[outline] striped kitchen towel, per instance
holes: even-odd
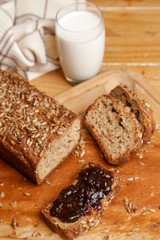
[[[12,71],[16,71],[23,76],[30,80],[43,74],[56,69],[59,68],[58,54],[56,50],[55,33],[54,22],[55,24],[55,17],[58,10],[65,5],[71,3],[78,1],[76,0],[9,0],[0,0],[0,66],[3,70]]]

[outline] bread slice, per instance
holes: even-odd
[[[85,124],[88,129],[95,139],[103,153],[108,162],[115,165],[119,165],[123,163],[128,160],[131,155],[135,154],[142,145],[141,139],[142,135],[140,125],[139,123],[133,114],[131,114],[129,108],[124,106],[124,105],[117,101],[112,97],[108,95],[104,95],[95,100],[95,102],[91,105],[90,105],[86,112],[84,119]]]
[[[58,165],[62,163],[67,156],[71,153],[78,143],[80,138],[81,118],[76,114],[67,109],[52,98],[41,92],[33,86],[28,83],[25,79],[11,75],[4,71],[0,70],[0,156],[10,164],[38,184],[41,184],[46,178]]]
[[[88,195],[90,195],[90,199],[94,200],[97,205],[92,204],[86,208],[88,212],[85,214],[83,214],[77,219],[74,218],[75,221],[71,222],[63,221],[56,216],[51,216],[52,206],[58,213],[60,210],[60,215],[67,215],[67,211],[64,208],[61,201],[61,205],[57,205],[56,202],[58,197],[52,199],[46,204],[42,210],[42,213],[46,222],[51,229],[55,232],[59,234],[64,240],[71,240],[78,236],[78,235],[83,233],[87,231],[98,224],[100,216],[103,210],[107,208],[111,202],[115,199],[120,187],[119,185],[119,181],[117,177],[114,172],[105,170],[101,166],[91,163],[84,165],[80,173],[76,179],[69,188],[64,189],[60,194],[63,192],[67,196],[64,201],[67,201],[67,209],[71,213],[72,217],[78,213],[75,213],[72,208],[74,203],[79,209],[80,204],[79,199],[84,201]],[[109,188],[108,189],[108,194],[101,199],[99,203],[95,201],[95,196],[100,196],[92,190],[96,188],[100,190],[101,186],[100,187],[101,181],[101,177],[104,172],[110,179],[110,183],[105,185],[105,189]],[[81,194],[85,192],[83,196],[78,194],[78,198],[74,196],[72,200],[75,201],[72,203],[70,199],[70,194],[66,194],[71,188],[74,189],[74,186],[78,186],[75,184],[80,184],[79,178],[85,182],[85,187],[82,189],[90,188],[85,191],[81,191]],[[84,175],[84,170],[88,172],[88,168],[90,173],[88,175]],[[57,211],[57,206],[62,206],[62,208],[59,207]],[[99,169],[98,171],[93,170],[95,169]],[[73,192],[76,190],[72,190]],[[91,188],[88,187],[91,186]]]
[[[110,95],[123,103],[131,109],[131,112],[133,112],[135,116],[141,125],[143,135],[143,139],[144,143],[150,141],[150,139],[154,131],[155,127],[155,122],[153,117],[153,113],[148,103],[143,100],[140,99],[135,92],[134,92],[125,85],[117,85],[110,93]]]

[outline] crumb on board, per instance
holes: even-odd
[[[0,193],[0,198],[4,198],[5,194],[2,190]]]
[[[26,192],[23,193],[24,196],[29,197],[30,195],[30,193]]]
[[[136,204],[135,204],[131,202],[130,203],[127,197],[126,198],[125,196],[124,201],[125,208],[129,214],[132,213],[136,213],[137,212],[137,208]]]
[[[36,232],[33,232],[32,237],[40,237],[41,235],[42,234],[38,231],[34,231]]]
[[[125,180],[130,181],[138,180],[140,178],[138,177],[130,177]]]
[[[72,151],[72,155],[76,156],[80,158],[84,156],[85,154],[85,142],[83,138],[83,136],[82,136],[79,143],[76,148]]]

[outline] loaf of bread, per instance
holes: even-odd
[[[79,116],[58,103],[57,101],[38,90],[21,77],[14,76],[4,71],[0,70],[0,157],[38,184],[41,184],[52,171],[69,155],[79,142],[80,136],[81,120]]]
[[[46,222],[51,229],[55,232],[59,234],[64,240],[71,240],[78,236],[78,235],[87,231],[98,224],[100,216],[103,210],[107,208],[111,202],[115,199],[120,187],[119,186],[119,181],[117,177],[114,172],[108,171],[104,169],[98,165],[91,163],[84,165],[78,176],[70,186],[62,190],[58,197],[53,198],[46,204],[42,210],[42,213]]]
[[[123,103],[130,108],[131,112],[133,112],[135,116],[139,122],[141,126],[142,130],[143,138],[144,143],[150,141],[150,140],[155,128],[155,121],[154,121],[152,109],[150,107],[148,103],[138,97],[139,96],[125,85],[119,85],[113,89],[110,93],[110,95]]]
[[[95,100],[95,102],[87,109],[84,120],[85,124],[92,135],[95,139],[108,162],[115,165],[119,165],[123,163],[128,160],[131,155],[135,154],[142,145],[142,139],[141,127],[134,115],[130,113],[130,109],[119,102],[114,98],[108,95],[104,95]]]

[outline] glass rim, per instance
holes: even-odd
[[[96,25],[89,30],[90,31],[94,30],[95,29],[103,23],[103,13],[101,9],[97,6],[94,4],[87,2],[80,2],[78,3],[72,3],[65,6],[59,9],[56,15],[55,22],[60,28],[64,30],[72,33],[77,33],[75,34],[80,33],[80,34],[83,33],[88,32],[88,30],[80,31],[75,31],[68,29],[64,27],[60,24],[59,25],[58,17],[59,13],[64,10],[72,6],[85,5],[89,5],[87,6],[93,7],[98,10],[98,13],[99,11],[101,18],[100,16],[100,21],[96,24],[98,25]],[[76,10],[74,10],[69,11],[72,12]],[[63,16],[66,15],[65,13]],[[83,10],[86,11],[88,10]]]

